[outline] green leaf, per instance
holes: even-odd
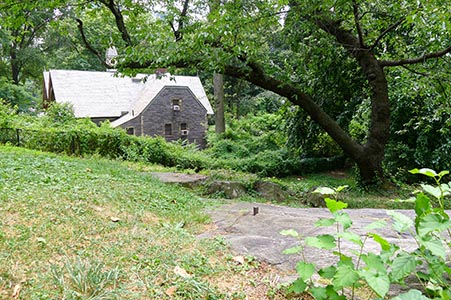
[[[394,220],[393,228],[398,232],[401,233],[405,232],[411,228],[414,224],[413,220],[409,217],[405,215],[395,211],[387,211],[387,214],[391,216]]]
[[[346,230],[350,228],[352,224],[353,223],[351,219],[347,213],[339,213],[341,214],[336,214],[335,218],[338,223],[342,225],[344,230]]]
[[[330,218],[326,219],[327,218],[323,218],[314,223],[316,227],[325,227],[330,226],[334,224],[335,224],[336,220],[334,218]]]
[[[367,283],[379,297],[384,298],[387,293],[389,290],[390,285],[390,281],[388,276],[385,271],[385,273],[374,269],[369,269],[371,270],[362,270],[360,271],[360,275],[364,278]]]
[[[419,185],[422,187],[424,191],[433,196],[437,199],[440,199],[442,197],[442,193],[440,189],[440,188],[429,185],[423,184]]]
[[[441,240],[429,237],[427,239],[421,238],[419,241],[420,245],[424,246],[427,250],[429,250],[432,254],[437,256],[444,260],[446,259],[446,251]]]
[[[430,201],[430,200],[427,196],[422,193],[421,193],[417,195],[415,201],[415,211],[417,216],[420,216],[427,212],[431,211],[432,207]]]
[[[426,168],[418,169],[416,168],[409,171],[412,174],[420,174],[433,178],[437,176],[438,175],[434,170]]]
[[[417,263],[415,257],[407,253],[401,253],[394,259],[391,265],[391,271],[390,275],[394,281],[397,281],[404,278],[406,276],[411,274],[416,268]]]
[[[349,187],[349,185],[342,185],[344,186],[340,186],[335,189],[337,193],[338,193]]]
[[[279,232],[282,235],[286,236],[299,237],[299,235],[297,231],[293,229],[288,229],[290,230],[283,230]]]
[[[354,233],[350,232],[339,232],[337,235],[337,237],[339,237],[351,242],[358,245],[358,246],[362,246],[363,244],[363,242],[360,236]]]
[[[390,250],[390,243],[385,239],[379,235],[374,233],[369,233],[368,235],[373,238],[373,240],[380,244],[381,248],[386,251]]]
[[[418,234],[421,236],[427,235],[429,233],[435,231],[443,231],[451,228],[451,221],[448,219],[443,217],[442,215],[434,213],[432,213],[418,218]]]
[[[342,264],[337,267],[337,271],[333,279],[333,283],[335,290],[338,290],[344,287],[352,286],[354,284],[359,280],[359,276],[358,274],[350,265],[346,264]]]
[[[282,253],[287,255],[291,254],[295,254],[300,252],[302,251],[302,247],[300,246],[293,246],[295,247],[288,248],[284,250],[283,251]]]
[[[451,172],[447,171],[442,171],[438,174],[439,178],[440,178],[444,176],[449,174]]]
[[[362,255],[362,259],[365,263],[367,268],[370,269],[374,269],[378,271],[379,272],[385,272],[386,274],[386,268],[380,256],[377,255],[372,253],[369,253],[365,255]]]
[[[336,267],[332,266],[328,266],[330,267],[323,268],[318,271],[318,274],[322,277],[327,279],[331,279],[335,276],[336,272]]]
[[[420,291],[413,289],[403,294],[401,294],[394,298],[391,299],[393,300],[429,300],[429,298],[425,297]]]
[[[335,212],[343,209],[347,207],[348,205],[348,204],[343,202],[334,200],[332,199],[326,198],[325,200],[327,208],[328,208],[331,213],[335,213]]]
[[[289,292],[293,292],[297,294],[299,294],[305,291],[307,287],[307,284],[301,279],[299,278],[293,282],[288,290]]]
[[[363,228],[367,231],[368,231],[376,229],[384,228],[387,224],[387,222],[383,220],[380,220],[373,222]]]
[[[309,289],[309,291],[316,300],[327,300],[328,298],[326,291],[326,288],[320,287],[313,287]]]
[[[337,192],[333,189],[328,187],[320,187],[316,188],[313,192],[314,193],[318,193],[322,195],[335,195],[336,193]]]
[[[335,238],[331,235],[325,234],[327,235],[320,235],[316,237],[307,237],[305,240],[306,245],[317,248],[322,249],[330,250],[336,247]]]
[[[339,295],[332,285],[329,285],[325,287],[313,287],[309,290],[313,296],[315,300],[346,300],[346,296],[342,295]]]
[[[300,279],[306,280],[308,279],[314,274],[315,270],[315,266],[311,263],[306,263],[302,261],[299,261],[296,265],[296,270],[298,274]]]

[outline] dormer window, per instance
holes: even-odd
[[[180,98],[175,98],[173,99],[172,100],[172,109],[175,111],[179,111],[181,110],[181,106],[182,102]]]

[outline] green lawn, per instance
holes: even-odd
[[[250,299],[258,299],[272,295],[270,299],[277,297],[267,278],[274,270],[249,258],[242,265],[236,262],[222,239],[218,237],[204,240],[197,239],[196,234],[209,229],[208,218],[202,211],[205,204],[200,198],[180,187],[162,184],[143,171],[129,163],[111,161],[98,158],[79,159],[32,151],[14,147],[0,146],[0,299],[14,298],[19,299],[246,299],[246,295],[251,295]]]

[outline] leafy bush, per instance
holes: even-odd
[[[79,156],[96,155],[113,159],[124,159],[132,161],[138,161],[161,164],[166,166],[199,170],[205,168],[209,161],[207,157],[193,145],[183,145],[179,143],[168,143],[161,137],[152,138],[148,137],[140,137],[129,135],[121,128],[112,128],[107,121],[99,127],[88,119],[76,119],[70,105],[64,104],[52,104],[45,115],[40,117],[32,117],[24,115],[17,115],[11,116],[12,109],[10,105],[2,104],[0,108],[0,124],[4,124],[0,133],[0,141],[4,143],[8,142],[32,149]]]
[[[13,106],[5,100],[1,98],[0,99],[0,128],[9,127],[13,121],[13,117],[17,112],[17,108]]]
[[[346,299],[346,295],[354,300],[355,290],[364,283],[380,299],[387,295],[392,284],[398,284],[405,285],[405,280],[410,276],[417,278],[422,286],[422,291],[414,289],[393,298],[397,300],[436,299],[451,299],[451,269],[449,265],[451,258],[450,250],[451,246],[448,242],[451,237],[451,219],[444,209],[445,197],[451,194],[451,185],[441,183],[442,177],[450,173],[446,171],[438,173],[430,169],[413,169],[411,174],[423,174],[435,181],[436,186],[421,184],[423,192],[417,193],[415,200],[415,220],[397,211],[386,212],[393,219],[392,228],[400,234],[410,233],[414,238],[418,248],[412,252],[408,252],[395,243],[391,243],[382,236],[373,231],[387,225],[385,221],[379,220],[365,227],[367,234],[363,237],[351,231],[352,221],[347,213],[343,209],[347,207],[346,203],[329,198],[324,198],[327,206],[333,217],[317,221],[316,226],[329,226],[336,229],[336,233],[303,238],[299,233],[293,230],[283,230],[281,234],[301,239],[300,243],[294,247],[285,250],[285,254],[303,253],[306,246],[333,251],[339,261],[335,264],[318,270],[314,264],[303,260],[299,261],[296,267],[298,278],[290,287],[290,291],[296,293],[308,292],[316,299]],[[344,240],[354,243],[358,251],[353,252],[357,255],[356,261],[344,253],[340,243]],[[380,253],[366,253],[365,244],[369,238],[381,245]],[[326,188],[320,188],[316,191],[325,195],[335,195],[346,187],[340,187],[336,189]],[[317,284],[312,278],[315,273],[329,283],[325,286]],[[343,289],[349,289],[349,293],[345,294]],[[432,206],[435,201],[438,207]]]
[[[27,88],[22,85],[16,85],[7,80],[5,77],[0,77],[0,99],[2,99],[13,106],[17,107],[19,111],[23,112],[28,111],[31,107],[36,106],[38,99],[31,94],[27,89]]]

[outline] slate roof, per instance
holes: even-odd
[[[134,115],[138,115],[154,98],[163,87],[168,86],[187,86],[205,108],[208,114],[213,114],[213,111],[204,89],[198,77],[190,76],[172,76],[167,74],[160,79],[153,75],[148,75],[138,74],[135,78],[125,77],[120,77],[111,72],[78,71],[70,70],[51,70],[48,72],[44,73],[45,86],[47,91],[49,85],[47,80],[51,80],[55,96],[56,102],[68,102],[73,104],[75,117],[120,117],[126,112],[134,111]]]

